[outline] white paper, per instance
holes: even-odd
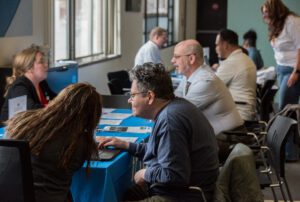
[[[120,119],[122,120],[127,118],[131,116],[133,114],[119,113],[106,113],[108,114],[103,114],[101,118],[112,119]]]
[[[152,129],[151,127],[142,126],[138,127],[134,127],[120,126],[107,126],[103,128],[103,131],[110,132],[120,132],[137,133],[151,133]]]
[[[106,114],[110,113],[116,109],[114,108],[103,108],[102,110],[102,114]]]
[[[113,119],[100,119],[99,124],[102,125],[120,125],[122,121],[123,120]]]
[[[9,114],[9,118],[13,117],[14,114],[28,110],[27,109],[27,95],[22,95],[24,96],[21,96],[9,99],[8,101],[9,109],[8,108]]]
[[[97,140],[99,143],[98,138],[102,137],[109,138],[113,138],[111,137],[116,138],[117,138],[127,142],[135,143],[137,141],[138,137],[131,137],[117,136],[96,136],[96,142]]]

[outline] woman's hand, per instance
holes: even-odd
[[[123,149],[127,150],[129,147],[129,142],[124,141],[117,138],[113,138],[101,137],[97,136],[99,137],[96,137],[96,141],[99,142],[98,148],[100,149],[104,149],[102,148],[109,146],[113,146],[118,149]]]
[[[288,83],[287,81],[287,86],[290,87],[294,85],[297,81],[299,77],[298,73],[294,71],[293,71],[289,78]]]

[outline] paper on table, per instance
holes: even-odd
[[[149,133],[153,130],[151,129],[153,128],[144,126],[134,127],[118,126],[107,126],[103,128],[103,131],[112,132],[121,132],[138,133]]]
[[[122,119],[122,120],[127,118],[131,116],[131,114],[121,113],[106,113],[108,114],[103,114],[101,118],[114,119]]]
[[[115,119],[100,119],[99,124],[102,125],[120,125],[122,121],[123,120]]]
[[[110,138],[112,137],[120,139],[124,141],[131,142],[132,143],[137,142],[135,141],[139,138],[137,137],[130,137],[116,136],[101,136],[101,137]],[[100,137],[100,136],[97,136],[96,139],[97,143],[98,142],[100,141],[98,140]]]
[[[102,114],[106,114],[110,113],[116,109],[114,108],[103,108],[102,110]]]
[[[9,118],[11,118],[14,114],[28,110],[27,109],[27,95],[22,95],[24,96],[21,96],[9,99],[8,102],[9,108],[8,112],[9,110]]]

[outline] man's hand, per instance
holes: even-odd
[[[140,170],[135,173],[134,180],[136,184],[141,185],[145,184],[146,182],[144,178],[146,169],[142,169]]]
[[[109,146],[113,146],[118,149],[123,149],[127,150],[129,147],[129,142],[124,141],[116,138],[111,138],[101,137],[97,136],[96,139],[97,142],[99,142],[98,148],[100,149],[104,149],[102,148]]]

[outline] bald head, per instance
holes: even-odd
[[[202,47],[199,42],[193,39],[188,39],[190,40],[186,40],[179,43],[175,46],[174,53],[173,57],[171,61],[174,66],[179,73],[184,75],[188,78],[196,69],[203,65],[204,62],[203,57],[203,51]]]
[[[201,65],[203,64],[203,49],[200,43],[196,40],[192,39],[187,39],[189,40],[185,40],[177,44],[175,47],[176,48],[180,49],[185,55],[194,54],[195,54],[196,58],[197,58],[197,62]]]

